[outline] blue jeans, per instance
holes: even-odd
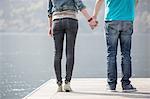
[[[131,45],[133,30],[133,22],[131,21],[106,21],[105,24],[106,37],[107,45],[107,54],[108,52],[107,59],[107,69],[108,85],[113,88],[114,87],[115,89],[117,82],[117,64],[116,60],[117,52],[118,41],[120,41],[121,53],[122,59],[121,63],[122,73],[122,80],[121,78],[122,86],[124,86],[130,84],[130,82],[129,78],[130,78],[132,73],[131,62],[131,55],[130,57],[131,49]]]
[[[57,19],[53,21],[53,27],[54,39],[55,49],[54,66],[56,76],[57,80],[57,84],[58,83],[62,82],[61,71],[61,63],[63,51],[63,48],[64,36],[66,36],[66,72],[65,83],[70,82],[70,81],[72,77],[73,68],[74,64],[74,53],[76,37],[78,29],[78,21],[74,19],[68,18],[64,18],[62,19]]]

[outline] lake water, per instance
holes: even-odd
[[[39,34],[33,33],[0,33],[0,89],[0,99],[19,99],[23,97],[48,80],[55,77],[53,69],[54,44],[52,39],[47,37],[47,35],[40,33]],[[88,34],[80,33],[82,34],[78,34],[76,45],[75,64],[73,75],[73,77],[106,77],[106,49],[105,36],[103,33],[99,34]],[[142,34],[138,33],[133,35],[132,55],[133,73],[133,77],[150,77],[150,72],[149,74],[150,68],[150,51],[149,53],[150,47],[150,39],[149,41],[150,34]],[[120,78],[121,76],[120,59],[120,53],[118,50],[118,74]],[[65,71],[65,54],[64,52],[63,60],[62,65],[63,63],[63,71]],[[65,76],[65,72],[63,72],[63,77]]]

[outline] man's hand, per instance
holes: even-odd
[[[51,26],[48,33],[48,34],[49,37],[53,37],[53,31]]]
[[[97,21],[91,17],[87,11],[87,9],[85,8],[81,10],[81,11],[85,17],[88,21],[89,24],[92,30],[93,29],[97,26]]]
[[[97,19],[92,18],[92,19],[89,23],[90,26],[92,30],[96,27],[97,27],[98,23],[99,22],[95,20]]]

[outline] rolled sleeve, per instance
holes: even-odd
[[[48,11],[48,17],[51,17],[52,15],[52,11],[53,5],[51,1],[52,0],[49,0]]]
[[[76,5],[80,11],[85,8],[87,7],[83,4],[82,0],[74,0]]]

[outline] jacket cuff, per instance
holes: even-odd
[[[52,12],[48,10],[48,17],[52,17]]]
[[[80,6],[78,8],[80,11],[86,8],[86,6],[84,5]]]
[[[49,19],[51,16],[52,18],[52,14],[48,14]]]

